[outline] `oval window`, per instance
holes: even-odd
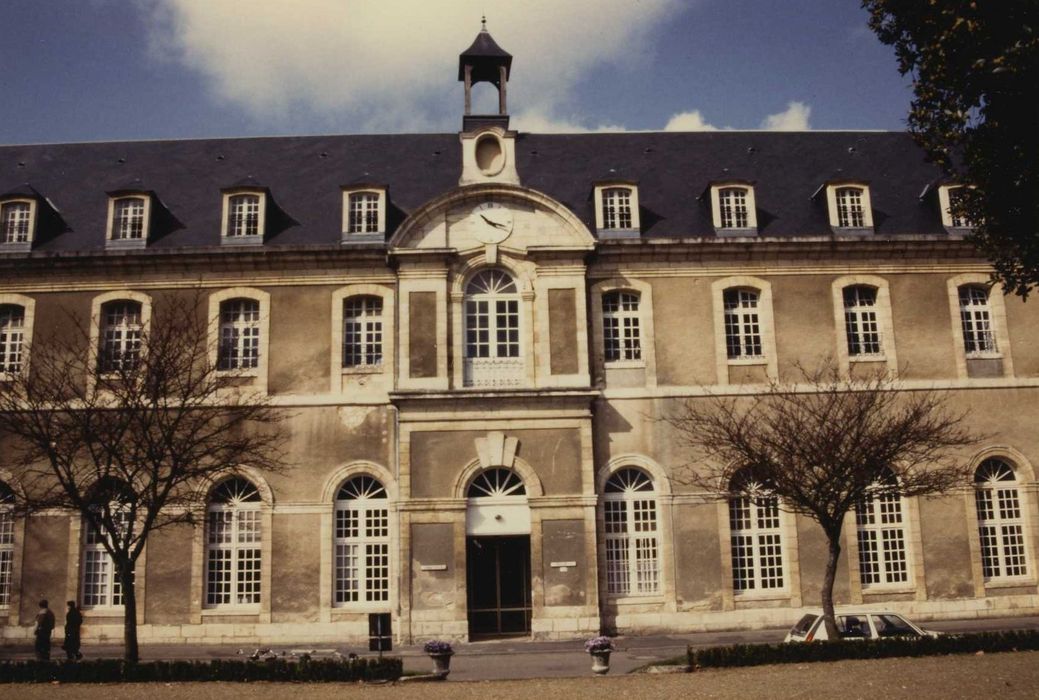
[[[476,161],[478,168],[486,175],[495,175],[503,169],[505,160],[502,146],[498,138],[492,134],[488,134],[483,136],[477,141],[475,153]]]

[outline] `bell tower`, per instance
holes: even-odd
[[[513,57],[497,44],[487,30],[485,16],[481,21],[481,30],[469,48],[459,56],[458,80],[464,82],[465,106],[460,140],[462,145],[462,172],[459,185],[469,185],[493,182],[519,185],[515,156],[515,132],[509,130],[509,117],[507,107],[507,86]],[[472,115],[472,86],[480,82],[490,82],[498,91],[498,114]]]
[[[458,80],[464,82],[465,98],[465,108],[463,120],[463,131],[471,131],[483,125],[495,125],[507,130],[509,121],[507,106],[507,84],[511,68],[512,56],[497,44],[487,30],[485,16],[481,21],[481,30],[469,48],[459,56],[459,67]],[[497,115],[472,115],[472,86],[480,82],[489,82],[497,88],[499,98]]]

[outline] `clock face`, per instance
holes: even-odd
[[[512,232],[514,223],[512,210],[496,202],[484,202],[474,207],[468,217],[472,221],[474,234],[479,241],[486,244],[496,244],[505,240]]]

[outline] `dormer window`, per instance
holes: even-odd
[[[974,223],[970,221],[961,213],[956,210],[961,206],[967,187],[962,185],[943,185],[939,187],[939,202],[943,224],[946,228],[965,229],[974,228]]]
[[[11,199],[0,202],[0,250],[7,247],[28,248],[32,241],[35,233],[36,203],[33,199]]]
[[[266,194],[262,191],[237,191],[224,194],[224,212],[222,237],[224,243],[234,244],[239,243],[256,243],[262,241],[265,231],[265,216]]]
[[[757,227],[754,191],[750,185],[739,183],[719,183],[711,186],[711,209],[714,228],[721,235],[752,235],[756,234]]]
[[[634,184],[620,183],[612,183],[595,186],[595,202],[596,228],[601,233],[637,234],[640,229],[639,213],[638,190]]]
[[[852,231],[867,231],[873,228],[873,223],[869,189],[866,185],[853,183],[827,184],[826,191],[830,225],[835,229],[841,229],[845,232]]]
[[[150,196],[143,194],[126,196],[110,197],[109,202],[108,233],[107,239],[109,244],[115,247],[136,246],[144,246],[148,237],[151,206]]]
[[[367,237],[372,236],[380,238],[386,233],[386,193],[384,188],[367,187],[358,189],[343,189],[343,241],[356,240],[360,237]]]

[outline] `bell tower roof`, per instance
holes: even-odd
[[[458,81],[465,80],[465,66],[471,66],[470,78],[472,83],[486,81],[498,85],[501,73],[500,68],[504,67],[505,80],[508,80],[511,68],[512,56],[497,44],[486,28],[486,18],[482,18],[482,28],[473,42],[459,57]]]

